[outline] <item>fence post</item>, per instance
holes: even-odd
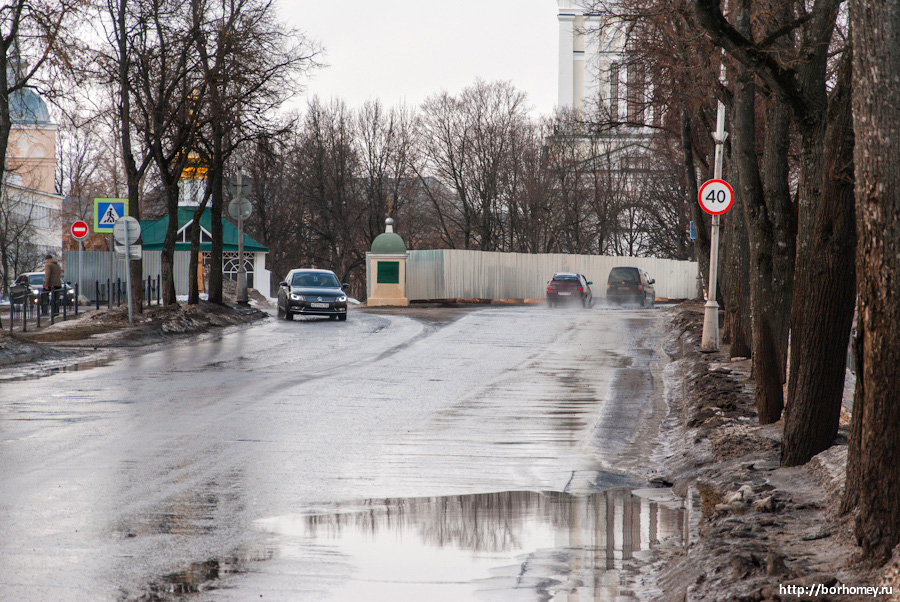
[[[148,310],[150,306],[152,298],[151,296],[152,286],[151,281],[151,277],[152,276],[148,275],[147,280],[147,288]]]
[[[10,295],[10,333],[14,332],[13,331],[14,313],[14,303],[12,295]],[[23,309],[23,315],[24,313],[24,307]]]
[[[157,303],[158,307],[161,303],[161,276],[159,275],[158,274],[156,283]]]
[[[27,331],[27,314],[28,296],[27,292],[23,297],[23,304],[22,308],[23,320],[23,333]]]
[[[79,310],[79,300],[80,298],[79,283],[75,283],[75,295],[74,306],[75,316],[78,316]]]
[[[95,280],[95,300],[96,310],[99,311],[100,307],[100,295],[99,280]]]
[[[38,298],[37,309],[36,314],[37,328],[40,328],[41,324],[41,319],[42,307],[43,303],[42,293],[39,293]]]
[[[107,303],[108,309],[111,309],[112,305],[112,292],[111,283],[112,285],[111,279],[107,279]]]

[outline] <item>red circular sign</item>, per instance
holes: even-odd
[[[733,189],[726,181],[719,179],[715,179],[705,182],[701,187],[698,194],[698,201],[704,211],[712,215],[721,215],[729,211],[733,204]]]
[[[77,221],[72,224],[70,231],[72,235],[75,239],[82,239],[86,237],[89,232],[88,225],[83,221]]]

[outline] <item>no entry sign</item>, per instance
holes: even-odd
[[[89,232],[88,226],[84,221],[80,221],[80,220],[73,223],[70,230],[71,234],[74,238],[79,240],[85,238]]]
[[[726,181],[718,179],[714,179],[706,182],[701,186],[698,195],[699,204],[706,213],[713,215],[721,215],[729,211],[733,203],[733,191],[730,185]]]

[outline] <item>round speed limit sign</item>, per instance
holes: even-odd
[[[709,214],[714,215],[721,215],[727,212],[732,207],[733,201],[733,189],[726,181],[718,179],[714,179],[706,182],[701,186],[698,195],[699,203],[702,209]]]

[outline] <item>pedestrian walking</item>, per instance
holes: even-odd
[[[61,267],[52,254],[45,255],[45,262],[43,292],[47,296],[48,304],[52,297],[53,291],[61,290],[62,286],[62,282],[61,278],[62,272]],[[44,309],[43,313],[46,314],[46,305],[42,303]],[[56,308],[54,303],[53,312],[56,313]]]

